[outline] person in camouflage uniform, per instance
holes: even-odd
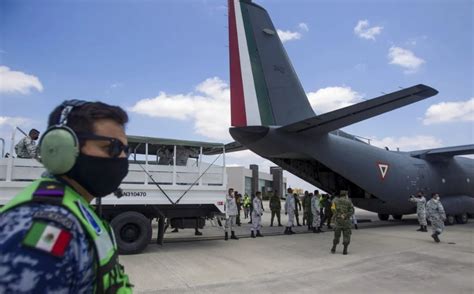
[[[438,243],[440,242],[439,235],[443,232],[444,228],[444,222],[446,219],[446,215],[443,206],[437,193],[433,193],[432,198],[427,202],[426,207],[427,214],[429,219],[431,223],[433,234],[431,235],[434,240]]]
[[[260,191],[257,191],[255,196],[253,200],[253,209],[251,217],[252,217],[251,237],[253,238],[258,237],[263,237],[263,236],[260,231],[261,227],[261,219],[263,215],[263,211],[264,211],[262,203],[262,198],[261,200],[262,195]]]
[[[292,193],[293,192],[291,188],[288,188],[286,196],[285,209],[285,215],[288,215],[288,220],[286,228],[284,233],[287,234],[294,234],[294,231],[293,233],[292,228],[294,225],[294,220],[296,207],[295,204],[295,198]]]
[[[269,202],[271,213],[271,225],[269,226],[273,226],[274,217],[277,216],[278,226],[282,227],[281,220],[281,204],[280,199],[278,195],[278,191],[275,191],[273,195],[270,199],[270,204]]]
[[[311,194],[307,191],[305,191],[303,201],[303,225],[305,225],[305,219],[307,222],[308,231],[309,231],[313,228],[312,227],[313,220],[311,207],[312,195],[313,195],[311,192]]]
[[[319,201],[320,195],[318,190],[315,190],[316,194],[310,193],[311,197],[311,202],[310,200],[311,205],[310,210],[312,214],[312,225],[313,233],[320,233],[322,232],[320,228],[321,223],[320,212]]]
[[[343,246],[344,244],[343,254],[346,255],[348,246],[350,244],[351,232],[351,218],[354,213],[354,208],[352,203],[349,199],[345,197],[349,192],[342,190],[333,202],[332,208],[333,212],[333,216],[335,225],[333,245],[331,249],[331,253],[335,254],[336,247],[339,243],[341,234],[342,232],[343,238]]]
[[[416,197],[412,196],[410,196],[409,201],[416,203],[417,209],[417,214],[420,227],[417,231],[426,232],[427,232],[426,207],[425,209],[426,201],[426,200],[422,192],[418,192]]]
[[[38,155],[38,147],[35,142],[39,137],[40,132],[39,131],[35,129],[31,129],[29,132],[28,136],[26,136],[18,142],[15,146],[15,151],[17,154],[18,158],[36,158]]]
[[[295,217],[297,225],[297,226],[301,226],[300,222],[299,221],[299,210],[300,212],[302,208],[300,199],[299,198],[298,194],[294,193],[293,195],[295,203],[295,208],[296,208],[294,212]]]

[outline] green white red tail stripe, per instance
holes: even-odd
[[[68,246],[71,239],[71,233],[65,230],[56,227],[42,222],[34,222],[28,233],[23,241],[24,245],[38,249],[49,253],[55,256],[60,257],[64,255],[64,253]]]
[[[270,125],[274,124],[274,120],[271,108],[261,63],[253,33],[249,15],[244,5],[249,5],[237,0],[229,0],[229,36],[231,91],[231,113],[232,117],[231,121],[232,125],[237,127],[248,126]]]

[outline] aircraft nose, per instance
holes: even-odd
[[[251,144],[261,139],[266,136],[269,130],[269,128],[264,126],[250,126],[248,127],[233,127],[229,129],[229,131],[232,137],[237,141],[244,145]]]

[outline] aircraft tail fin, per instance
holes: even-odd
[[[274,26],[266,10],[248,0],[228,0],[229,14],[229,42],[230,64],[231,112],[231,123],[234,127],[257,126],[282,126],[312,117],[315,115]]]

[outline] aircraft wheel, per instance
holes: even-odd
[[[456,220],[454,216],[452,215],[447,215],[446,217],[445,224],[448,225],[454,225],[456,222]]]
[[[402,220],[403,215],[392,215],[393,219],[398,220]]]
[[[111,224],[117,241],[118,249],[120,254],[135,254],[144,250],[151,240],[152,229],[150,221],[147,217],[140,213],[132,211],[127,211],[118,215],[112,219]]]
[[[379,220],[386,221],[389,219],[389,214],[380,214],[379,212],[378,216]]]
[[[457,223],[460,224],[466,224],[468,221],[468,217],[467,213],[463,213],[463,214],[458,215],[457,214],[455,218]]]

